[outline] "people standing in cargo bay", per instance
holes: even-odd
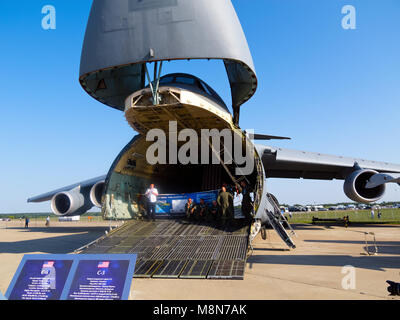
[[[158,194],[158,190],[154,187],[154,184],[151,184],[149,190],[148,188],[145,194],[148,200],[147,203],[147,213],[148,217],[155,221],[155,210],[157,199]]]
[[[227,187],[223,186],[219,195],[217,199],[217,202],[220,208],[221,218],[221,223],[224,227],[228,219],[230,219],[233,215],[233,197],[231,193],[227,192],[226,188]]]

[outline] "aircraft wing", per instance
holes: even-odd
[[[386,181],[399,183],[400,179],[400,165],[383,162],[370,161],[354,158],[329,155],[325,154],[279,148],[257,145],[257,149],[262,159],[266,172],[266,176],[270,178],[300,178],[309,179],[328,180],[337,179],[344,180],[357,168],[368,169],[376,171],[380,173],[394,173],[386,176],[392,177],[392,181]]]
[[[61,192],[69,191],[78,187],[82,187],[81,188],[95,185],[97,183],[106,179],[106,175],[80,182],[61,188],[33,197],[28,199],[27,202],[33,202],[35,203],[47,201],[51,200],[54,195]]]

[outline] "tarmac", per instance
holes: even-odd
[[[268,230],[266,242],[259,236],[255,239],[253,251],[247,262],[244,280],[202,280],[180,279],[133,279],[130,299],[141,300],[153,299],[168,300],[305,300],[375,300],[388,299],[400,300],[400,297],[391,297],[387,291],[386,280],[400,282],[400,226],[383,225],[353,226],[346,228],[339,226],[307,225],[293,225],[297,235],[294,239],[297,246],[296,250],[289,250],[272,229]],[[24,229],[20,220],[10,222],[0,222],[0,292],[5,292],[24,254],[43,253],[61,254],[70,253],[103,235],[109,227],[109,222],[53,222],[49,228],[44,227],[44,222],[37,222],[29,229]],[[368,249],[365,243],[365,233],[375,233],[378,255],[368,255],[367,250],[374,253],[373,236],[368,234]]]

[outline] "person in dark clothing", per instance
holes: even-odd
[[[208,208],[204,200],[205,199],[200,199],[200,204],[197,206],[196,219],[200,221],[204,221],[206,218],[208,212]]]
[[[217,199],[217,202],[219,206],[221,215],[221,225],[224,226],[226,225],[227,221],[233,217],[233,197],[231,193],[227,192],[226,188],[227,187],[223,186],[219,195]]]
[[[208,222],[217,221],[219,220],[219,209],[217,201],[214,200],[211,205],[211,206],[208,211],[208,214],[206,219]]]
[[[190,220],[195,218],[195,214],[196,206],[192,199],[190,198],[189,197],[188,201],[185,206],[186,218]]]
[[[252,218],[253,204],[250,194],[252,192],[245,181],[241,181],[240,186],[238,191],[242,194],[243,198],[242,199],[242,213],[247,221],[251,221]]]
[[[25,217],[25,228],[29,228],[29,223],[30,221],[28,217]]]

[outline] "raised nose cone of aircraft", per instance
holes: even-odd
[[[80,83],[87,93],[102,103],[120,110],[124,110],[126,98],[133,93],[145,88],[146,73],[145,65],[149,62],[191,59],[221,59],[225,64],[232,91],[232,103],[234,112],[256,92],[257,82],[252,59],[243,30],[230,0],[145,0],[141,1],[127,0],[98,0],[93,2],[82,51],[80,73]]]
[[[126,100],[125,113],[128,123],[138,132],[144,134],[149,130],[154,128],[161,129],[166,133],[169,129],[169,121],[177,121],[179,130],[187,128],[193,129],[199,132],[202,129],[223,129],[232,127],[232,117],[224,102],[214,90],[202,80],[194,76],[187,74],[178,73],[164,76],[160,79],[158,93],[158,103],[154,104],[152,90],[149,88],[143,89],[129,96]]]

